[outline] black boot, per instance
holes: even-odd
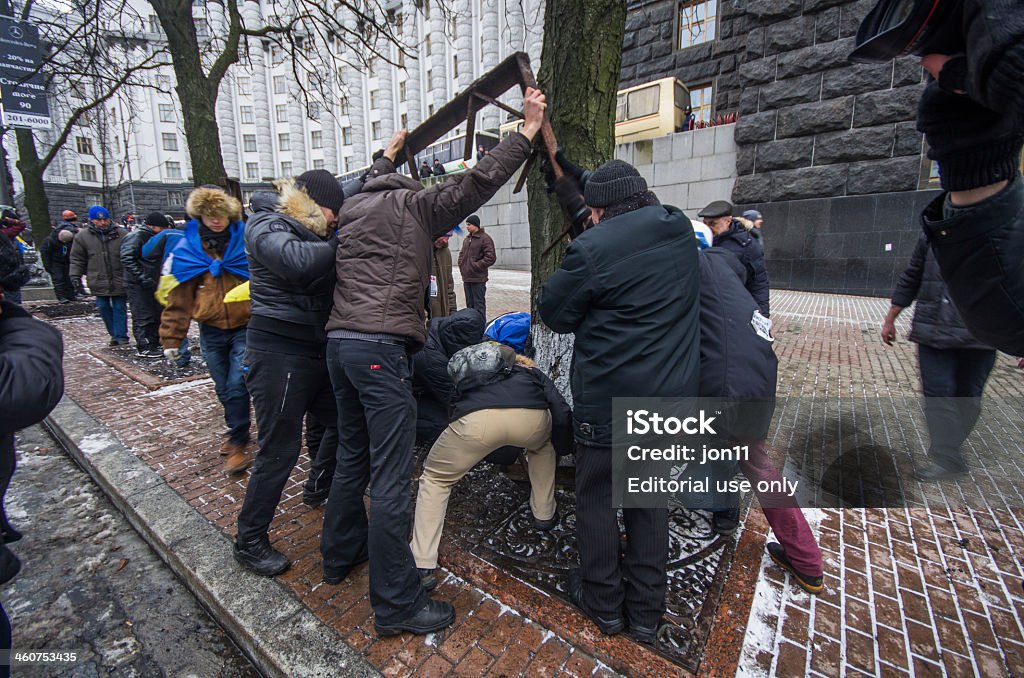
[[[235,559],[244,567],[258,575],[270,577],[281,573],[288,569],[290,563],[286,556],[270,546],[269,537],[265,535],[242,544],[236,542],[233,551]]]
[[[325,564],[323,567],[323,582],[332,585],[340,584],[351,572],[357,566],[369,560],[368,547],[365,543],[359,554],[351,565],[347,566],[329,566]]]
[[[427,634],[447,627],[454,621],[455,615],[453,606],[447,602],[428,599],[428,603],[414,615],[404,620],[390,624],[380,624],[375,621],[374,625],[377,633],[382,636],[398,635],[403,632],[409,632],[421,635]]]
[[[21,566],[21,562],[13,552],[4,545],[0,545],[0,585],[5,584],[14,578],[20,570]]]
[[[618,616],[610,618],[603,618],[592,612],[586,605],[583,599],[583,584],[581,572],[578,568],[568,571],[567,580],[567,592],[572,603],[592,621],[597,625],[601,632],[607,635],[613,635],[622,632],[625,627],[625,622],[622,616]]]
[[[717,534],[723,536],[731,536],[737,531],[739,524],[739,508],[732,508],[730,509],[718,510],[712,511],[712,530]]]

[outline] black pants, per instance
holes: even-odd
[[[319,421],[328,422],[317,454],[311,465],[310,479],[317,478],[322,482],[332,474],[337,448],[336,410],[325,359],[248,348],[245,355],[246,385],[252,398],[258,429],[258,450],[249,480],[244,503],[239,515],[237,541],[242,542],[259,538],[268,532],[284,489],[301,451],[303,420],[307,411],[314,412]]]
[[[486,282],[480,283],[475,283],[463,282],[466,299],[466,307],[476,309],[487,321],[486,304]]]
[[[69,275],[70,261],[55,261],[53,264],[53,270],[49,271],[51,277],[56,298],[60,301],[75,301],[77,294],[75,286],[72,282]]]
[[[416,407],[411,388],[410,360],[404,347],[370,341],[331,339],[328,343],[328,363],[338,410],[339,457],[326,508],[321,547],[324,565],[333,568],[348,568],[355,562],[365,545],[369,548],[369,593],[377,623],[387,624],[406,619],[427,604],[427,598],[416,569],[409,543],[411,519],[411,477],[414,455]],[[363,497],[369,484],[371,512],[367,518]]]
[[[133,283],[126,283],[126,289],[132,321],[132,333],[139,349],[152,348],[160,345],[159,330],[162,311],[163,306],[155,299],[154,290]]]
[[[632,623],[645,626],[655,626],[665,613],[666,575],[669,545],[667,508],[622,508],[627,538],[626,550],[620,565],[620,534],[612,496],[612,451],[610,447],[578,446],[576,457],[576,535],[582,573],[584,602],[596,616],[608,619],[624,615]]]
[[[996,358],[995,350],[969,349],[937,349],[919,343],[918,350],[924,400],[924,410],[930,441],[928,454],[930,459],[951,470],[966,470],[967,466],[960,453],[960,448],[975,426],[981,411],[981,395]]]

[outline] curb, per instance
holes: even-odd
[[[380,676],[379,672],[359,653],[347,645],[339,634],[320,620],[281,583],[246,572],[233,561],[231,540],[190,506],[158,474],[121,443],[109,429],[88,414],[66,395],[45,421],[46,426],[74,459],[95,481],[132,526],[159,555],[252,662],[265,676]]]

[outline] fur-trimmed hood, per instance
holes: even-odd
[[[225,218],[232,223],[242,220],[242,206],[238,200],[221,189],[204,187],[200,187],[195,189],[190,193],[186,202],[186,212],[191,216],[197,219],[203,216],[209,216]]]
[[[331,229],[325,218],[321,209],[305,191],[296,185],[293,179],[283,179],[275,182],[275,187],[279,193],[278,212],[294,219],[311,232],[320,237],[325,239],[330,235]]]

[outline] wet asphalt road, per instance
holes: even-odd
[[[79,659],[73,664],[15,667],[14,676],[260,676],[254,668],[181,583],[133,529],[86,474],[78,468],[49,435],[37,425],[18,434],[18,466],[5,502],[11,523],[25,535],[10,547],[22,561],[22,571],[13,581],[0,589],[0,600],[12,620],[15,650],[79,650]]]

